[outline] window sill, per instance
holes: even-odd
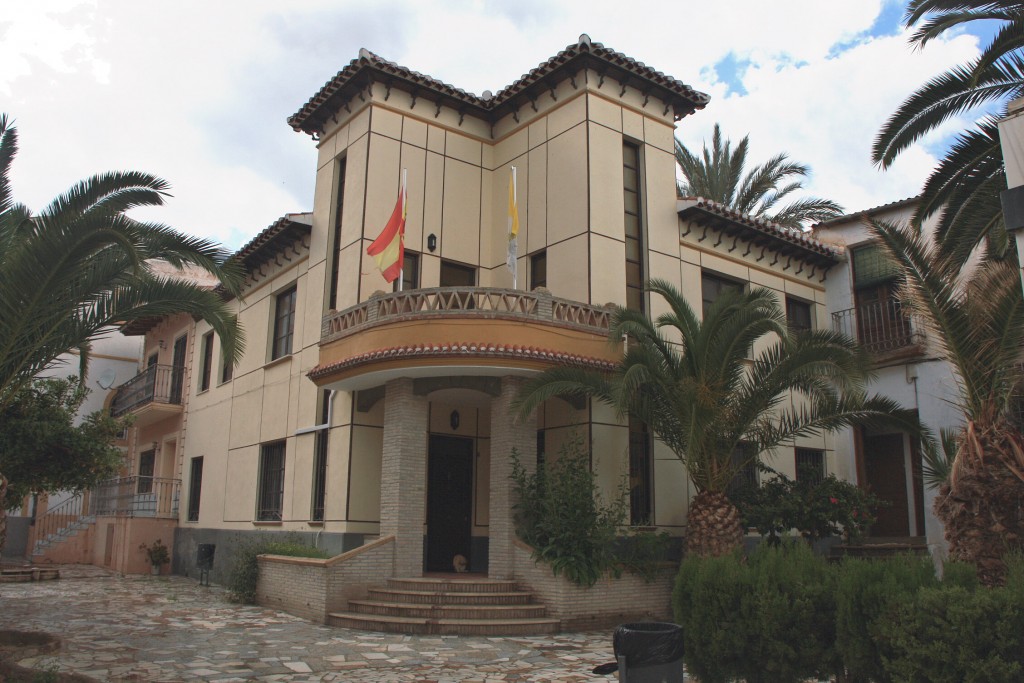
[[[255,526],[268,526],[266,527],[275,526],[282,526],[284,522],[276,520],[255,520],[251,523]]]
[[[324,521],[318,520],[312,520],[307,523],[309,527],[323,527],[324,525]]]
[[[278,365],[282,364],[291,360],[293,354],[287,354],[275,359],[270,360],[263,365],[263,369],[265,369]]]

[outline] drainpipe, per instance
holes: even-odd
[[[295,435],[300,435],[319,431],[330,428],[332,426],[333,410],[333,403],[336,392],[336,390],[330,390],[328,396],[328,403],[327,420],[325,423],[302,428],[296,430]]]

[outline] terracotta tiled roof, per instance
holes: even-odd
[[[307,374],[313,380],[347,369],[365,364],[389,360],[403,360],[419,358],[491,358],[527,361],[544,361],[560,365],[581,367],[609,371],[617,367],[613,362],[598,358],[572,354],[529,346],[468,342],[453,342],[442,344],[431,344],[399,346],[380,349],[364,353],[331,364],[316,366]]]
[[[279,249],[291,244],[296,240],[311,232],[311,214],[286,214],[267,227],[232,255],[232,259],[241,261],[247,270],[258,265]]]
[[[812,237],[810,233],[780,225],[761,218],[757,218],[734,210],[720,203],[699,197],[682,197],[677,202],[677,213],[681,218],[693,220],[699,224],[725,230],[728,234],[735,234],[758,243],[762,242],[785,253],[795,253],[811,263],[828,267],[840,261],[842,252],[835,247],[824,243]]]
[[[850,221],[867,217],[882,212],[914,204],[920,199],[920,196],[912,196],[867,209],[844,215],[815,224],[813,228],[829,227],[837,224],[850,222]]]
[[[312,134],[320,132],[327,118],[333,116],[345,102],[372,82],[383,82],[416,93],[422,92],[426,98],[462,110],[471,110],[477,115],[492,122],[519,106],[529,102],[538,92],[576,75],[580,66],[589,65],[622,85],[630,84],[659,99],[672,109],[677,119],[703,108],[710,100],[709,96],[643,63],[590,40],[584,33],[577,43],[568,46],[493,96],[488,92],[478,96],[428,76],[386,60],[365,49],[329,81],[287,121],[294,129]]]

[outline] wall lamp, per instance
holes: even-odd
[[[430,252],[435,252],[437,245],[437,239],[436,235],[432,233],[432,234],[428,235],[427,240],[427,247]]]

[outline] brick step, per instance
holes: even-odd
[[[388,587],[397,590],[442,592],[447,593],[463,592],[474,593],[486,593],[490,592],[503,593],[517,592],[519,588],[515,581],[499,580],[482,578],[476,579],[456,579],[424,577],[415,578],[388,579],[387,583]]]
[[[432,619],[417,617],[406,617],[362,614],[351,612],[341,612],[328,614],[328,624],[340,627],[394,633],[439,635],[486,636],[535,635],[558,633],[559,620],[538,618],[506,619],[456,619],[452,618]]]
[[[430,605],[395,602],[385,602],[366,600],[350,600],[349,611],[363,615],[375,615],[409,617],[436,619],[513,620],[527,618],[542,618],[546,616],[546,608],[540,604],[508,605]]]
[[[505,592],[446,592],[422,590],[397,590],[389,588],[372,588],[368,591],[371,598],[378,601],[436,605],[525,605],[534,602],[531,594],[523,591]]]

